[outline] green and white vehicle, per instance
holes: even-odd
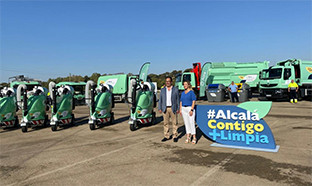
[[[13,88],[3,87],[0,91],[0,127],[6,128],[17,127],[18,127],[19,123],[18,117],[16,114],[17,110],[18,110],[15,93]]]
[[[79,105],[84,105],[85,103],[85,89],[86,83],[84,82],[61,82],[56,85],[57,86],[66,85],[71,86],[74,90],[74,102],[76,106]]]
[[[179,89],[180,92],[184,90],[182,82],[186,80],[190,81],[191,84],[196,93],[198,93],[200,97],[205,97],[206,87],[210,84],[222,84],[226,87],[233,81],[236,83],[247,83],[250,87],[252,92],[259,92],[259,72],[264,69],[268,68],[269,63],[267,60],[262,62],[247,62],[243,63],[233,62],[222,62],[218,63],[214,62],[208,62],[203,65],[202,68],[198,68],[198,70],[192,70],[196,72],[185,72],[181,74],[176,77],[176,85]],[[200,78],[198,83],[196,77],[198,73]]]
[[[242,63],[232,62],[212,63],[210,62],[203,64],[200,82],[200,97],[205,96],[205,90],[208,84],[223,84],[226,88],[233,81],[236,83],[245,83],[249,85],[250,91],[254,93],[259,91],[259,72],[264,69],[268,68],[270,62],[266,61],[261,62],[248,62]]]
[[[296,59],[291,59],[279,62],[275,65],[261,71],[259,75],[260,77],[260,95],[270,100],[281,98],[289,98],[288,88],[288,84],[293,80],[298,84],[299,88],[298,95],[297,95],[299,99],[306,98],[311,100],[312,94],[312,61],[307,61]]]
[[[10,77],[9,79],[10,87],[12,88],[16,91],[19,85],[21,84],[25,84],[27,87],[27,91],[32,91],[35,86],[40,87],[41,85],[41,83],[37,80],[30,78],[24,76],[24,75],[20,75],[18,76]]]
[[[151,82],[147,82],[147,74],[150,64],[151,63],[144,63],[140,70],[139,76],[135,78],[134,77],[130,79],[130,89],[128,93],[129,94],[128,98],[128,102],[131,103],[130,114],[130,118],[129,123],[131,132],[139,128],[139,124],[153,124],[156,120],[156,112],[155,114],[154,109],[156,106],[156,102],[155,85]]]
[[[47,126],[48,124],[48,116],[46,112],[47,112],[49,108],[47,105],[48,104],[47,95],[48,92],[46,88],[40,86],[36,86],[31,90],[29,90],[28,86],[25,84],[20,84],[17,88],[16,96],[17,98],[17,103],[20,109],[22,109],[22,119],[20,125],[22,129],[22,132],[27,132],[28,128],[30,127],[34,128],[40,126]]]
[[[114,99],[115,102],[125,102],[126,100],[128,88],[129,80],[129,78],[127,74],[116,74],[114,75],[110,75],[100,76],[97,83],[98,85],[103,84],[109,85],[113,87],[113,91]]]
[[[50,82],[49,85],[49,90],[52,103],[52,112],[50,124],[51,128],[52,131],[56,131],[58,126],[62,126],[69,125],[73,126],[74,124],[75,116],[74,118],[73,110],[75,109],[74,98],[74,90],[71,86],[65,85],[56,86],[55,82]]]
[[[90,130],[94,130],[96,127],[107,123],[112,124],[114,120],[114,113],[111,111],[114,106],[113,88],[112,86],[108,84],[104,84],[100,83],[101,84],[96,85],[93,81],[89,80],[86,85],[85,93],[86,103],[89,106],[90,110],[89,124]]]

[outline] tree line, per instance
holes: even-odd
[[[97,82],[97,81],[100,76],[110,75],[112,74],[102,74],[95,72],[97,73],[94,73],[90,76],[84,75],[86,76],[76,75],[72,75],[65,77],[58,77],[54,79],[52,78],[50,78],[46,81],[42,81],[41,84],[44,87],[48,88],[48,84],[52,81],[56,83],[67,81],[72,82],[86,82],[89,80],[93,80],[91,81]],[[167,76],[171,76],[173,79],[173,83],[175,83],[175,78],[177,74],[182,73],[182,70],[175,70],[171,72],[167,72],[160,74],[149,74],[149,76],[152,82],[157,82],[157,88],[160,89],[165,83],[165,79]],[[9,83],[4,83],[4,82],[0,84],[1,86],[5,87],[9,86]],[[184,71],[188,71],[191,69],[188,69]],[[128,75],[134,75],[130,73],[129,73]]]

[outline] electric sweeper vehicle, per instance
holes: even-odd
[[[18,127],[19,123],[18,116],[17,118],[16,112],[18,109],[16,100],[15,93],[13,88],[3,87],[5,88],[1,88],[0,93],[0,127],[6,128],[17,127]]]
[[[114,113],[111,111],[114,106],[113,87],[111,86],[112,85],[99,83],[98,87],[93,81],[89,80],[86,85],[85,94],[86,104],[89,106],[90,110],[89,124],[90,130],[95,130],[96,126],[100,126],[107,123],[112,124],[114,120]]]
[[[154,109],[156,106],[156,96],[155,91],[154,93],[155,88],[154,84],[150,82],[147,82],[147,74],[150,64],[149,62],[144,64],[143,65],[140,70],[139,77],[134,78],[130,78],[130,84],[128,94],[128,100],[131,104],[130,113],[130,119],[129,123],[131,132],[139,128],[139,124],[152,124],[155,122],[156,118],[156,112],[155,114]]]
[[[62,126],[69,125],[73,126],[74,124],[74,117],[73,110],[75,109],[74,96],[74,90],[71,86],[65,85],[56,86],[55,82],[50,82],[49,85],[49,89],[51,101],[52,112],[50,124],[51,128],[52,131],[56,131],[58,126]]]
[[[22,119],[20,124],[22,131],[23,132],[27,132],[28,128],[30,127],[34,128],[40,126],[47,126],[48,124],[48,116],[46,112],[49,108],[47,105],[48,101],[47,100],[47,92],[48,92],[46,88],[39,86],[34,86],[30,91],[26,84],[21,84],[17,86],[17,91],[16,95],[17,99],[17,103],[20,109],[22,109]]]

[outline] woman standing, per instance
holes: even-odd
[[[189,81],[184,81],[183,84],[185,91],[182,92],[180,102],[180,112],[182,115],[184,122],[186,130],[187,139],[186,139],[185,143],[189,143],[191,139],[191,135],[193,136],[192,143],[195,144],[197,143],[196,135],[195,122],[195,112],[194,108],[195,106],[196,96],[192,89],[192,87]]]

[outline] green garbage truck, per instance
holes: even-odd
[[[14,89],[14,90],[18,90],[17,89],[20,84],[25,84],[27,87],[27,91],[31,91],[36,86],[41,86],[41,83],[38,81],[31,78],[26,77],[23,75],[17,75],[19,76],[14,76],[9,78],[10,87]]]
[[[194,90],[197,95],[200,88],[200,84],[201,68],[201,63],[193,63],[193,67],[190,72],[187,72],[185,71],[182,73],[177,74],[175,78],[175,86],[179,88],[180,93],[184,90],[183,83],[185,81],[189,81],[191,85],[193,90]]]
[[[288,84],[293,80],[298,84],[299,88],[297,98],[307,98],[311,100],[312,90],[312,61],[306,61],[298,59],[290,59],[288,60],[279,62],[275,65],[261,71],[259,75],[260,77],[260,95],[270,100],[274,99],[283,98],[289,98],[288,88]]]
[[[97,85],[103,84],[107,84],[112,86],[113,87],[113,91],[114,101],[117,102],[125,102],[127,101],[129,88],[130,79],[135,77],[137,76],[130,76],[126,74],[116,74],[112,75],[109,75],[101,76],[98,78]]]
[[[72,87],[73,89],[74,87],[74,99],[75,105],[84,105],[85,103],[85,90],[86,82],[61,82],[56,85],[56,86],[67,85]]]
[[[264,61],[262,62],[247,62],[243,63],[233,62],[220,62],[222,63],[209,62],[205,63],[201,68],[193,64],[193,68],[192,72],[184,72],[183,74],[176,77],[176,86],[178,86],[179,90],[183,92],[183,87],[182,83],[185,79],[190,81],[192,85],[196,92],[198,92],[199,97],[206,97],[206,87],[210,84],[222,84],[227,87],[233,80],[236,83],[247,83],[250,87],[252,92],[258,92],[259,76],[259,72],[264,69],[268,68],[269,64],[269,61]],[[200,78],[199,80],[199,84],[197,83],[198,81],[196,77],[198,73]]]

